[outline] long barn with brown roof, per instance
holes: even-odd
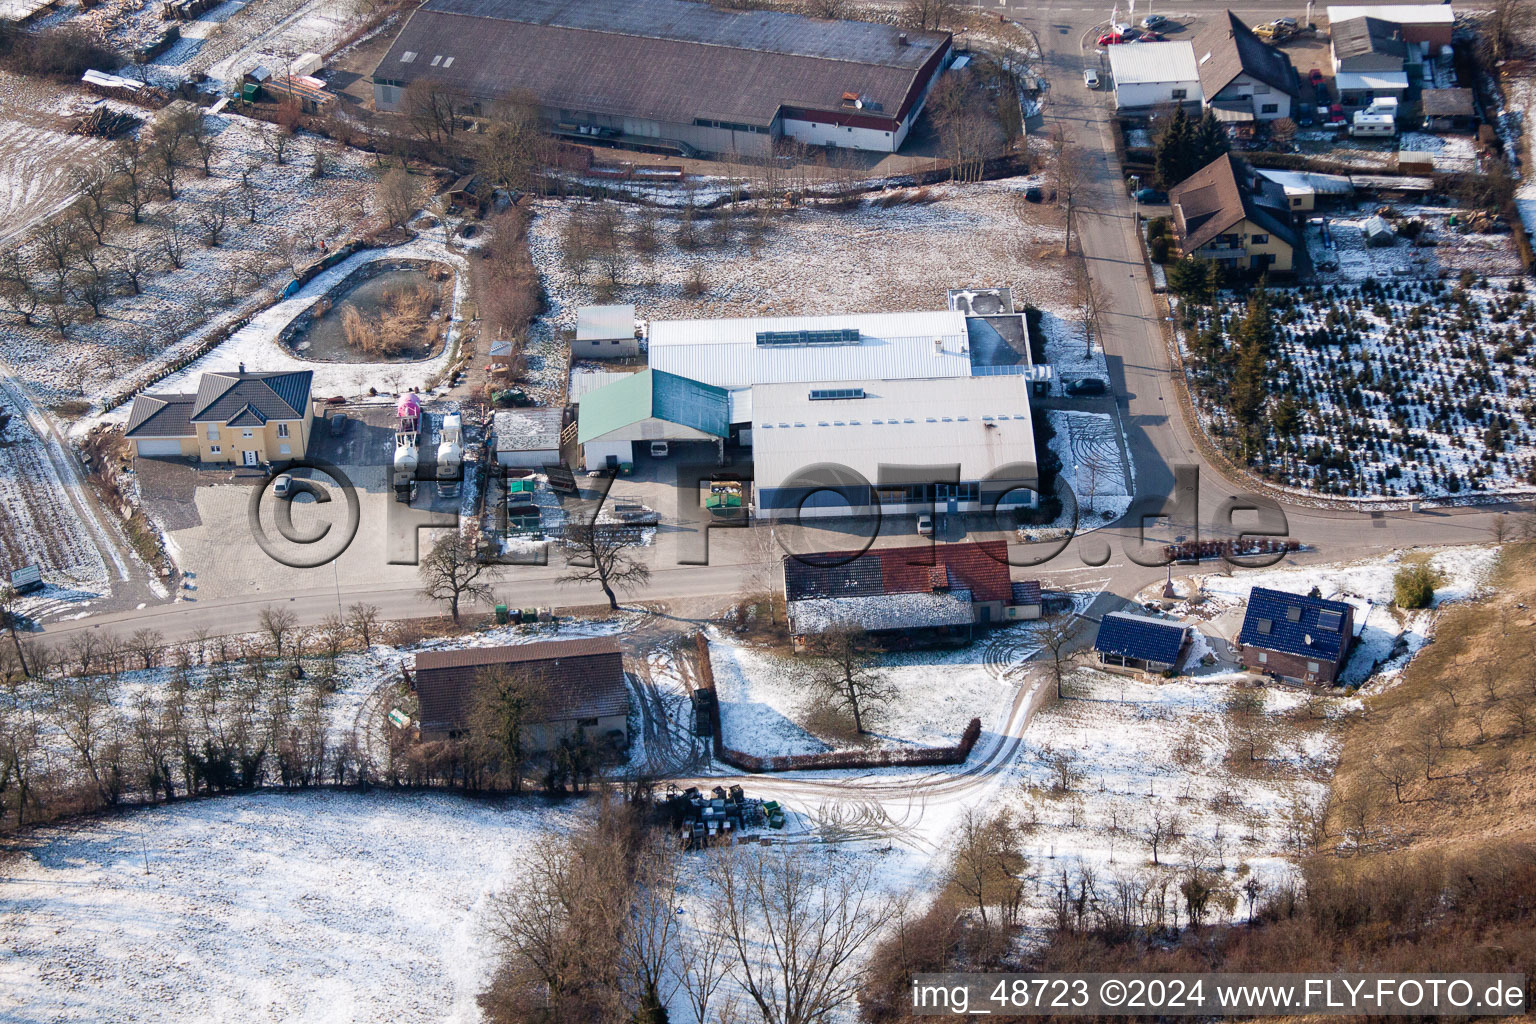
[[[513,96],[531,97],[557,134],[684,153],[772,155],[774,140],[787,137],[807,143],[888,152],[899,149],[952,51],[949,33],[912,31],[875,23],[822,20],[784,12],[725,10],[686,0],[428,0],[412,14],[373,75],[375,105],[381,110],[402,110],[412,83],[435,83],[468,114],[490,114],[497,102]]]
[[[418,699],[418,723],[423,740],[459,738],[473,730],[476,710],[487,688],[503,675],[517,680],[532,692],[537,709],[532,715],[526,738],[532,749],[551,749],[563,738],[582,732],[588,739],[627,746],[629,701],[620,646],[614,638],[590,638],[503,646],[421,652],[415,656],[414,668],[408,674]]]

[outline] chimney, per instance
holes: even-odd
[[[243,375],[246,371],[246,367],[243,361],[238,364],[238,372]]]
[[[908,35],[904,32],[898,34],[897,41],[899,46],[904,46],[908,45]]]
[[[933,339],[934,347],[934,355],[941,355],[945,352],[944,345],[944,341],[942,337],[936,337]]]

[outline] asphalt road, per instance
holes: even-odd
[[[1059,124],[1088,158],[1076,225],[1104,313],[1100,333],[1136,473],[1138,494],[1179,496],[1178,514],[1165,523],[1149,520],[1147,538],[1158,545],[1183,537],[1223,535],[1215,517],[1223,505],[1243,491],[1203,462],[1179,412],[1164,328],[1167,306],[1151,289],[1137,240],[1135,216],[1111,142],[1112,93],[1087,91],[1080,71],[1096,64],[1092,35],[1112,14],[1108,5],[989,3],[980,9],[1001,12],[1032,27],[1040,40],[1051,88],[1044,113],[1048,128]],[[339,586],[332,570],[314,570],[315,585],[275,600],[268,596],[182,602],[47,624],[44,636],[63,638],[82,630],[158,629],[167,639],[186,638],[203,629],[216,634],[254,629],[261,609],[281,603],[310,625],[358,600],[376,605],[387,619],[441,613],[409,584]],[[1488,542],[1493,520],[1508,509],[1361,512],[1284,504],[1286,533],[1308,547],[1293,562],[1334,561],[1367,556],[1403,546]],[[1164,576],[1164,568],[1140,565],[1127,552],[1136,546],[1136,526],[1123,524],[1080,538],[1042,571],[1015,571],[1015,576],[1040,575],[1051,586],[1091,585],[1105,593],[1097,612]],[[635,600],[666,602],[731,596],[741,590],[740,546],[712,544],[713,565],[675,566],[664,556],[653,570],[651,584]],[[598,588],[559,585],[553,568],[513,570],[497,596],[516,607],[589,605],[603,600]],[[1186,0],[1173,9],[1150,8],[1175,20],[1218,15],[1227,8],[1216,0]],[[1303,5],[1231,8],[1245,15],[1307,14]],[[1175,488],[1177,466],[1198,470],[1198,501],[1185,474]],[[1238,526],[1256,522],[1239,515]]]

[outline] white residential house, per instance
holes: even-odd
[[[1230,10],[1194,39],[1194,53],[1205,104],[1225,122],[1237,124],[1291,117],[1298,86],[1295,72],[1287,54],[1261,40]]]
[[[1189,40],[1109,46],[1109,56],[1115,91],[1117,109],[1124,110],[1155,108],[1189,103],[1198,107],[1203,97],[1193,45]]]

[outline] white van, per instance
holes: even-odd
[[[1098,89],[1100,82],[1096,69],[1085,69],[1083,75],[1085,86],[1090,89]]]
[[[669,443],[666,441],[654,441],[650,443],[650,455],[654,458],[666,458],[669,454]]]

